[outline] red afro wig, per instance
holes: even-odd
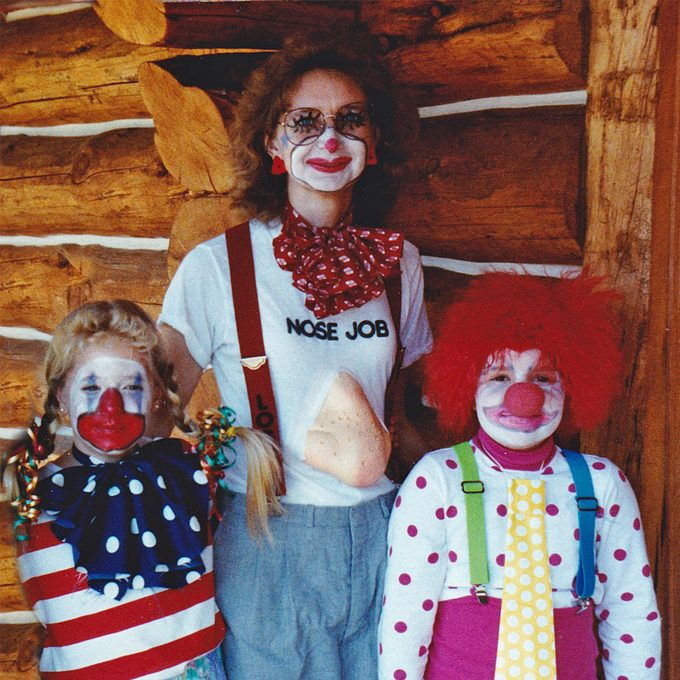
[[[537,277],[522,273],[487,273],[473,279],[446,312],[439,327],[432,354],[427,359],[425,373],[425,393],[437,409],[441,425],[458,437],[465,438],[473,434],[477,426],[474,408],[478,379],[490,356],[496,358],[507,349],[520,352],[536,348],[561,375],[566,392],[565,409],[559,431],[568,435],[576,430],[593,428],[604,419],[620,386],[621,366],[620,333],[613,311],[613,302],[619,298],[613,290],[598,290],[602,280],[587,274],[560,278]]]

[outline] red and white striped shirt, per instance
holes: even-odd
[[[212,651],[220,644],[225,632],[225,626],[214,599],[214,578],[212,570],[212,546],[208,545],[201,555],[207,571],[184,587],[174,589],[154,588],[129,589],[120,601],[88,588],[86,575],[76,570],[71,546],[58,540],[51,530],[49,518],[42,518],[29,527],[29,539],[19,546],[18,568],[28,601],[47,631],[40,663],[40,676],[49,680],[89,680],[94,677],[105,677],[110,680],[154,679],[170,678],[182,672],[187,663]]]

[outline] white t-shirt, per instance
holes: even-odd
[[[393,485],[384,475],[374,486],[359,488],[350,486],[304,462],[304,443],[328,392],[341,371],[349,373],[359,383],[378,418],[384,417],[384,395],[396,354],[396,338],[386,294],[361,306],[318,321],[304,305],[305,295],[292,286],[292,274],[281,269],[275,261],[272,242],[282,229],[280,219],[267,224],[251,219],[250,228],[263,334],[279,419],[287,492],[284,502],[344,506],[357,504],[387,492]],[[184,258],[167,291],[159,320],[182,333],[193,359],[202,367],[212,365],[224,404],[235,410],[238,425],[252,425],[236,330],[225,238],[221,235],[199,245]],[[406,241],[402,258],[402,303],[401,336],[405,350],[404,367],[431,350],[432,338],[423,301],[423,274],[418,250]],[[228,485],[234,491],[245,492],[247,474],[245,457],[238,448],[236,462],[228,472]]]

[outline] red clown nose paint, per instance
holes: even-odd
[[[145,419],[143,414],[132,414],[125,411],[123,397],[117,389],[109,388],[102,395],[99,401],[95,412],[82,414],[77,420],[78,430],[81,437],[97,448],[105,452],[122,450],[130,446],[143,434],[145,427]]]
[[[329,138],[324,145],[326,149],[329,153],[333,153],[338,150],[339,146],[337,139],[333,138]]]
[[[539,386],[532,383],[520,382],[510,386],[506,392],[504,398],[504,405],[512,415],[520,417],[528,417],[540,414],[544,403],[544,392]]]

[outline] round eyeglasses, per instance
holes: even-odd
[[[289,110],[283,114],[283,119],[278,124],[284,127],[284,133],[289,142],[295,146],[311,144],[323,134],[328,125],[328,121],[332,118],[334,130],[348,139],[365,140],[370,136],[371,129],[370,122],[370,105],[366,102],[357,102],[344,105],[334,114],[325,115],[319,109],[311,107],[302,107]]]

